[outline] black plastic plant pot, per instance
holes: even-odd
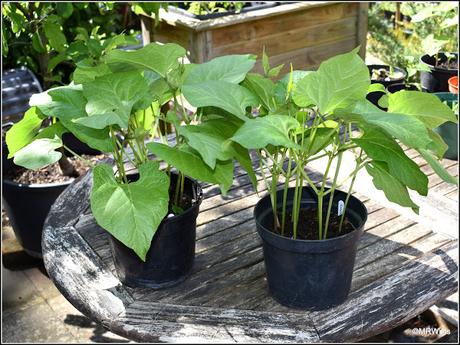
[[[420,91],[418,87],[414,84],[400,83],[396,84],[393,84],[388,86],[386,89],[389,93],[394,93],[402,90],[415,91]]]
[[[425,54],[420,58],[420,62],[426,66],[431,71],[420,71],[420,79],[422,91],[433,93],[438,92],[449,92],[448,83],[448,79],[454,76],[458,76],[458,68],[446,68],[436,67],[436,61],[435,56]],[[438,64],[443,63],[447,61],[447,56],[443,53],[438,53]],[[456,56],[453,60],[458,62],[458,53],[451,53]]]
[[[88,155],[98,155],[102,153],[101,151],[92,148],[85,143],[81,141],[71,133],[67,132],[62,135],[62,140],[65,146],[69,148],[71,150],[79,155],[85,154]],[[67,150],[65,150],[66,156],[72,157],[74,153],[72,153]]]
[[[390,85],[404,83],[407,76],[407,72],[401,68],[395,67],[393,69],[396,74],[401,75],[397,78],[391,78],[391,80],[379,80],[371,79],[371,83],[378,83],[382,84],[387,89]],[[371,92],[367,94],[366,98],[372,103],[382,110],[388,110],[382,107],[378,104],[379,99],[386,93],[379,91],[374,91],[376,92]],[[374,70],[383,69],[389,73],[390,73],[390,66],[386,65],[372,64],[373,65],[368,65],[369,73],[371,77]]]
[[[356,230],[334,238],[323,240],[296,240],[279,235],[271,231],[270,227],[273,222],[272,210],[270,198],[268,194],[257,203],[254,212],[258,232],[262,240],[265,265],[269,290],[274,299],[284,306],[312,310],[322,310],[343,303],[349,294],[358,242],[367,219],[367,208],[356,198],[351,195],[346,212],[346,216]],[[301,208],[317,208],[317,196],[310,187],[304,187],[302,193]],[[334,195],[333,205],[333,212],[337,212],[337,201],[346,199],[346,193],[337,190]],[[294,187],[288,190],[287,208],[292,209],[294,193]],[[281,209],[283,190],[277,191],[278,209]],[[326,204],[328,200],[325,196]]]
[[[202,193],[200,185],[195,181],[189,178],[185,178],[184,193],[194,200],[191,206],[181,214],[163,220],[152,239],[151,246],[146,256],[146,262],[142,261],[133,250],[127,247],[112,236],[109,237],[117,274],[122,283],[131,287],[144,287],[156,289],[168,288],[177,285],[186,279],[192,271],[195,255],[196,221],[202,199]],[[175,180],[178,176],[171,174],[171,185],[175,186]],[[131,175],[130,180],[134,181],[138,175]]]
[[[52,205],[60,194],[69,186],[72,180],[60,183],[40,184],[20,184],[7,179],[3,179],[2,188],[2,196],[5,208],[16,237],[26,253],[33,257],[42,258],[42,253],[41,240],[44,222]]]
[[[434,131],[437,132],[448,146],[448,148],[443,157],[454,160],[458,160],[458,124],[448,121],[438,127],[434,128]],[[448,105],[452,107],[453,103],[457,103],[458,99],[457,95],[449,92],[440,92],[438,93],[434,93],[442,102],[447,101]]]

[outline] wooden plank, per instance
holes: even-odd
[[[191,275],[190,278],[185,281],[180,285],[166,290],[155,291],[150,289],[136,289],[133,295],[137,300],[164,300],[167,298],[174,301],[186,293],[196,295],[196,292],[218,283],[224,277],[244,269],[250,268],[258,263],[263,259],[261,246],[251,250],[214,265],[207,269],[203,270],[198,274]]]
[[[356,17],[351,17],[315,26],[316,27],[298,29],[285,32],[281,32],[275,35],[266,36],[255,41],[245,41],[225,46],[215,47],[212,52],[212,57],[230,54],[237,54],[250,53],[260,55],[264,46],[271,55],[276,55],[303,48],[324,43],[337,42],[352,36],[356,36]]]
[[[351,342],[358,341],[386,331],[407,321],[427,309],[432,305],[452,294],[457,290],[458,280],[458,243],[456,241],[447,244],[414,260],[409,261],[401,266],[392,274],[379,279],[357,291],[353,292],[344,304],[324,311],[311,313],[316,328],[322,341],[327,342],[339,342],[346,339]]]
[[[100,259],[82,237],[71,227],[65,226],[58,228],[44,225],[43,258],[47,272],[61,293],[81,312],[94,320],[107,326],[108,322],[123,312],[126,306],[133,302],[133,298],[123,287],[115,276],[105,269]]]
[[[367,38],[368,24],[368,15],[369,3],[365,2],[360,2],[359,5],[357,24],[356,37],[356,46],[360,46],[360,50],[359,54],[365,61],[366,49]]]
[[[299,49],[272,56],[270,54],[270,64],[274,66],[285,64],[280,73],[280,77],[289,72],[290,70],[290,63],[292,63],[294,70],[316,70],[320,63],[336,55],[350,51],[356,47],[356,39],[354,35],[346,38],[340,41],[317,45]],[[262,73],[263,71],[261,59],[256,62],[254,69],[255,72]],[[260,52],[256,53],[260,55]]]
[[[250,11],[232,15],[231,18],[226,16],[213,19],[203,20],[185,16],[169,11],[167,12],[160,8],[160,16],[162,20],[174,26],[178,27],[189,28],[198,31],[211,30],[227,26],[245,22],[250,22],[264,18],[295,12],[307,9],[312,9],[316,7],[330,6],[331,4],[326,1],[307,1],[288,4],[283,4],[278,6],[265,9]]]
[[[431,233],[432,231],[424,227],[418,226],[414,226],[406,227],[406,224],[400,223],[400,229],[380,239],[373,244],[358,251],[355,263],[355,269],[358,269],[372,262],[380,259],[400,248]],[[368,232],[366,235],[370,235]],[[380,237],[380,234],[376,235]]]
[[[336,3],[328,6],[309,8],[286,14],[281,13],[278,15],[253,21],[249,23],[242,23],[212,30],[212,46],[217,47],[231,45],[240,42],[245,42],[257,40],[267,36],[277,35],[281,32],[297,30],[303,28],[312,27],[329,22],[339,20],[345,18],[357,16],[358,4],[354,3]],[[272,54],[268,50],[267,54]]]
[[[144,46],[152,42],[153,34],[153,20],[149,17],[142,15],[140,17],[141,26],[142,38],[143,44]]]
[[[271,343],[276,342],[310,342],[319,340],[308,313],[300,314],[284,314],[257,312],[252,311],[203,307],[174,305],[152,302],[135,302],[129,306],[124,314],[109,326],[112,331],[122,336],[126,336],[134,340],[142,342],[207,342],[224,342],[228,343],[243,342]]]
[[[451,241],[452,240],[440,234],[430,233],[425,236],[400,247],[389,255],[369,263],[361,267],[354,271],[351,291],[355,291],[364,287],[377,279],[389,274],[398,269],[403,262],[414,259],[421,256],[425,253],[429,252]]]

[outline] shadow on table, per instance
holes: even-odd
[[[97,343],[128,343],[131,341],[120,337],[111,337],[111,333],[101,325],[98,324],[86,317],[81,315],[76,315],[68,314],[64,321],[65,324],[82,328],[93,328],[93,335],[88,339]]]

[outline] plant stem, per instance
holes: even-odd
[[[322,217],[323,211],[322,209],[323,205],[324,190],[326,185],[327,179],[332,162],[333,158],[333,154],[330,154],[324,176],[322,181],[320,190],[318,194],[318,219],[319,235],[319,239],[323,238],[322,237],[323,231],[323,221]]]
[[[339,228],[339,233],[341,232],[348,204],[348,202],[352,192],[353,186],[357,176],[357,174],[360,168],[360,163],[362,152],[360,149],[360,153],[358,158],[357,159],[356,167],[353,174],[353,177],[348,190],[344,205],[343,212],[340,219]]]
[[[340,152],[338,156],[338,160],[337,165],[335,172],[334,179],[332,185],[330,189],[330,193],[328,207],[325,224],[324,237],[324,239],[327,239],[328,226],[329,226],[331,210],[332,209],[334,194],[336,188],[336,184],[340,167],[342,160],[343,152]]]
[[[284,235],[285,224],[286,218],[286,207],[288,190],[289,186],[289,182],[291,175],[291,168],[292,160],[290,155],[289,154],[288,163],[288,168],[287,172],[285,176],[285,180],[283,194],[282,213],[281,230],[281,234]]]

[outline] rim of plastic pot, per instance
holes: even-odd
[[[444,69],[436,67],[431,63],[425,60],[432,59],[434,59],[432,55],[426,54],[425,54],[420,57],[419,61],[424,64],[428,66],[429,68],[438,72],[447,73],[452,73],[458,71],[458,69]],[[447,58],[444,52],[439,52],[441,53],[438,53],[440,60],[445,61]],[[448,54],[452,54],[456,56],[456,60],[458,61],[458,53],[454,52],[451,52]]]
[[[350,203],[357,203],[361,209],[354,213],[362,213],[363,215],[359,225],[351,232],[332,238],[320,240],[313,240],[293,239],[279,235],[267,229],[259,220],[256,214],[263,203],[270,199],[270,195],[268,194],[259,200],[256,205],[253,212],[253,216],[257,225],[258,232],[263,231],[265,236],[271,237],[272,240],[276,241],[276,246],[285,250],[303,252],[303,250],[299,247],[309,246],[314,247],[310,252],[331,252],[339,249],[343,246],[343,242],[352,241],[354,237],[363,232],[364,226],[367,221],[368,213],[366,206],[359,199],[352,195],[351,195],[348,203],[347,212],[348,213],[350,209]],[[346,195],[346,193],[336,189],[335,193],[339,192]],[[311,203],[316,204],[313,199]],[[310,187],[303,187],[304,190]],[[303,202],[305,205],[307,202]]]

